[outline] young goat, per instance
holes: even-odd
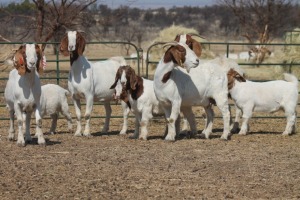
[[[249,129],[248,122],[252,115],[252,112],[275,112],[279,110],[283,109],[287,118],[287,124],[283,135],[288,135],[296,132],[296,108],[298,100],[298,79],[294,75],[288,74],[284,74],[285,81],[281,80],[271,81],[261,83],[259,82],[254,82],[246,80],[239,73],[232,69],[228,73],[228,81],[229,91],[232,98],[235,102],[238,107],[242,110],[243,116],[243,121],[241,129],[239,134],[246,135]]]
[[[117,71],[114,84],[111,87],[111,89],[116,89],[116,93],[115,98],[124,100],[128,99],[132,110],[135,115],[135,127],[134,138],[138,138],[140,139],[147,140],[148,131],[147,128],[149,121],[153,116],[153,114],[159,115],[163,114],[163,111],[159,104],[154,92],[153,85],[153,81],[145,79],[141,77],[136,75],[134,70],[129,66],[121,66]],[[139,134],[139,129],[141,126],[141,134]]]
[[[36,127],[36,135],[38,139],[38,144],[45,145],[45,141],[41,127],[42,125],[42,118],[40,101],[41,95],[41,86],[39,77],[38,72],[41,73],[43,69],[42,68],[42,52],[39,46],[35,44],[25,44],[20,47],[15,54],[14,59],[14,63],[15,69],[10,72],[8,81],[6,86],[4,95],[10,115],[10,126],[8,138],[10,140],[14,140],[14,116],[15,114],[17,119],[18,125],[18,135],[17,144],[20,146],[25,146],[25,142],[31,142],[30,127],[31,114],[35,109]],[[25,140],[22,126],[25,121]]]
[[[221,111],[223,116],[224,126],[223,134],[220,138],[224,139],[228,139],[229,133],[229,118],[228,99],[227,78],[226,73],[223,72],[220,66],[213,62],[204,62],[199,64],[199,59],[191,49],[184,43],[178,43],[176,42],[167,50],[157,66],[154,76],[154,91],[165,112],[168,123],[168,134],[165,139],[171,141],[175,140],[175,131],[174,123],[178,116],[181,108],[185,107],[191,109],[192,106],[199,105],[205,108],[207,116],[207,127],[205,133],[205,137],[208,138],[212,128],[212,119],[211,102],[213,98]],[[187,117],[187,118],[192,130],[196,130],[195,119]],[[176,67],[178,66],[186,68],[187,72],[192,71],[188,74]]]
[[[69,108],[67,100],[67,95],[69,95],[69,91],[68,91],[61,87],[57,85],[53,84],[46,84],[41,87],[42,92],[41,95],[40,103],[41,107],[41,116],[43,117],[49,114],[52,119],[52,122],[50,130],[50,134],[54,134],[57,126],[57,121],[59,113],[60,112],[64,115],[68,122],[68,128],[71,133],[72,129],[72,120],[71,116],[69,112]]]
[[[109,59],[109,60],[92,63],[87,60],[87,58],[82,55],[85,48],[85,39],[78,31],[69,31],[63,38],[60,44],[60,51],[66,56],[70,54],[70,59],[71,67],[68,80],[68,86],[72,96],[77,118],[77,129],[74,136],[81,136],[81,109],[80,98],[86,98],[86,107],[85,118],[86,122],[85,129],[83,133],[84,136],[90,136],[90,119],[93,106],[93,101],[96,100],[104,102],[106,114],[105,124],[102,130],[105,134],[109,129],[110,116],[112,111],[111,109],[110,102],[113,98],[114,90],[110,89],[110,85],[114,82],[115,75],[120,65],[126,65],[125,59],[121,57]]]

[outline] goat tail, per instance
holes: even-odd
[[[113,60],[120,63],[121,66],[123,66],[127,65],[125,58],[121,56],[117,56],[109,58],[109,60]]]
[[[70,92],[67,90],[65,90],[65,95],[68,96],[70,95]]]
[[[284,80],[288,81],[286,82],[290,82],[293,83],[297,88],[298,86],[298,81],[297,77],[291,74],[285,73],[284,74]]]

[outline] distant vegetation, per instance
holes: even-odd
[[[212,40],[220,40],[222,41],[236,39],[246,39],[241,36],[243,34],[243,30],[239,23],[239,19],[229,7],[223,4],[206,7],[175,7],[168,9],[162,8],[145,10],[141,9],[122,6],[116,9],[112,9],[105,5],[97,5],[95,0],[93,3],[83,5],[82,1],[78,1],[78,4],[66,5],[51,4],[52,0],[45,4],[46,1],[37,0],[33,1],[25,0],[21,3],[12,3],[1,7],[0,18],[1,18],[0,37],[13,41],[27,41],[31,40],[40,41],[57,41],[64,32],[68,29],[80,29],[85,31],[87,36],[91,40],[123,40],[136,43],[140,46],[142,42],[157,37],[159,31],[172,25],[183,26],[188,28],[192,28],[202,35]],[[300,18],[300,9],[299,5],[294,5],[289,8],[289,13],[281,13],[283,17],[289,16],[288,21],[283,27],[271,33],[274,38],[282,38],[287,30],[291,30],[299,26]],[[39,37],[23,30],[33,29],[38,29],[38,20],[44,20],[43,38],[41,33]],[[45,33],[49,32],[49,28],[56,31],[47,38]],[[44,18],[39,18],[39,12],[45,12]],[[81,10],[76,13],[76,9],[80,7]],[[67,10],[62,12],[63,8]],[[29,24],[35,24],[33,27]],[[69,10],[70,6],[73,10]]]

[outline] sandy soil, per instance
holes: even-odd
[[[93,137],[89,138],[81,137],[74,137],[73,134],[67,132],[67,121],[60,118],[56,135],[45,135],[47,142],[47,147],[38,146],[36,138],[25,147],[18,147],[15,141],[11,143],[6,139],[9,125],[9,121],[1,121],[0,144],[1,173],[0,186],[0,199],[7,199],[300,199],[300,134],[285,137],[281,135],[285,125],[285,119],[252,119],[250,124],[251,128],[250,134],[246,136],[233,135],[229,141],[223,141],[219,139],[222,132],[222,123],[220,118],[215,120],[214,132],[209,140],[202,139],[198,136],[192,139],[188,139],[183,135],[175,142],[167,142],[163,140],[164,120],[160,119],[153,120],[149,127],[149,141],[134,140],[129,138],[133,133],[133,118],[129,119],[129,133],[122,136],[118,134],[122,123],[122,119],[116,118],[112,119],[110,130],[107,134],[100,134],[105,119],[94,118],[91,123]],[[44,133],[50,128],[50,119],[43,120]],[[203,128],[203,119],[197,118],[199,134]],[[30,131],[34,135],[34,122]],[[115,106],[114,112],[120,108]]]

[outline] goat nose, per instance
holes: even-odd
[[[34,61],[33,61],[31,61],[29,62],[32,67],[35,63]]]
[[[69,48],[70,51],[72,51],[74,46],[72,45],[70,45]]]
[[[196,62],[199,63],[199,59],[196,59]]]

